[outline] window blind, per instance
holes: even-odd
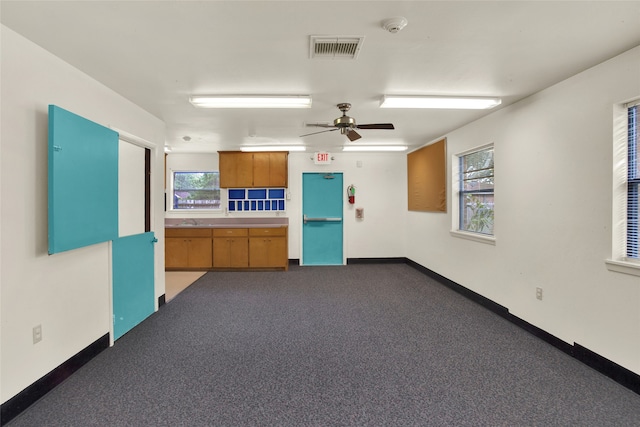
[[[628,108],[628,179],[627,183],[628,187],[627,208],[627,257],[634,258],[639,258],[638,230],[639,220],[639,210],[640,206],[638,201],[640,190],[640,164],[638,161],[638,133],[639,127],[638,118],[640,99],[636,103]]]

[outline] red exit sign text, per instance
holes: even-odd
[[[331,162],[331,157],[330,153],[326,152],[316,152],[314,156],[314,163],[317,164],[330,164]]]

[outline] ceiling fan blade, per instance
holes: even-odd
[[[334,131],[339,129],[337,128],[332,128],[334,129],[330,129],[317,132],[310,133],[302,135],[299,136],[302,137],[303,137],[317,134],[322,133]]]
[[[346,134],[346,135],[351,142],[361,138],[361,134],[360,136],[356,131],[352,130],[349,130]]]
[[[332,124],[326,123],[306,123],[305,125],[308,127],[318,127],[331,128],[336,127]]]
[[[356,128],[361,129],[391,129],[391,130],[395,129],[393,124],[389,123],[381,123],[377,124],[360,124],[356,126]]]

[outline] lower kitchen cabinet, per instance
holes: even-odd
[[[287,227],[281,227],[279,228],[255,228],[249,229],[249,268],[279,268],[288,269]]]
[[[279,269],[288,270],[288,246],[287,227],[261,228],[189,228],[165,228],[165,268],[169,270],[210,269]]]
[[[165,268],[170,269],[207,269],[212,267],[212,246],[211,229],[183,228],[172,228],[170,229],[165,229]]]
[[[221,229],[213,229],[213,268],[248,268],[249,262],[248,229],[219,228]]]

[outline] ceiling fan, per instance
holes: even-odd
[[[320,123],[314,124],[307,124],[307,126],[330,128],[332,129],[301,135],[301,137],[339,130],[340,130],[341,134],[346,135],[351,142],[361,138],[361,135],[356,132],[355,129],[395,129],[393,124],[389,123],[369,124],[356,124],[355,119],[346,115],[346,113],[351,107],[351,103],[341,103],[337,105],[338,109],[344,114],[340,117],[335,119],[333,125]]]

